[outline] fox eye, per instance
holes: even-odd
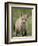
[[[21,19],[24,20],[24,18]]]

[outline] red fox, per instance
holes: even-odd
[[[19,33],[23,34],[21,35],[26,35],[26,31],[27,31],[26,27],[26,23],[29,17],[30,16],[26,14],[26,15],[19,17],[19,20],[18,18],[15,24],[15,27],[16,35]]]

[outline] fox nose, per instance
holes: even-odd
[[[22,23],[25,24],[25,22]]]
[[[23,21],[23,25],[25,22],[26,21]]]

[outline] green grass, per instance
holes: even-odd
[[[29,19],[28,24],[28,30],[27,35],[32,35],[32,19],[33,18]]]

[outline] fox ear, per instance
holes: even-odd
[[[26,16],[23,17],[27,18],[31,17],[31,14],[27,13]]]
[[[27,15],[27,18],[29,18],[29,15]]]
[[[29,14],[27,14],[27,18],[28,18],[32,15]]]

